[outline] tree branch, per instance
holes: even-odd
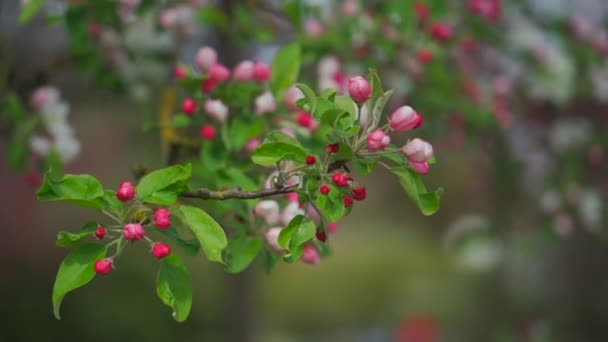
[[[210,190],[205,188],[188,190],[181,194],[181,197],[192,198],[218,200],[239,199],[253,199],[269,197],[294,192],[298,185],[295,186],[283,187],[253,191],[243,191],[238,188],[216,191]]]

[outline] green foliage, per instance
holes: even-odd
[[[276,99],[282,99],[284,93],[289,87],[295,83],[298,78],[300,68],[301,50],[299,45],[295,43],[292,43],[281,48],[276,54],[271,65],[271,69],[270,88]]]
[[[192,171],[191,163],[184,166],[176,165],[151,172],[142,178],[137,187],[137,198],[143,202],[154,203],[164,205],[170,205],[175,203],[178,197],[187,187],[186,182],[190,179]]]
[[[340,220],[345,214],[345,210],[343,200],[343,196],[339,188],[333,185],[328,185],[330,192],[326,195],[319,195],[316,200],[316,205],[322,212],[329,222],[336,222]]]
[[[63,299],[67,293],[85,285],[93,279],[95,275],[94,266],[95,261],[102,259],[105,255],[107,250],[105,246],[96,244],[84,244],[79,246],[75,249],[64,259],[59,268],[54,285],[52,298],[54,315],[58,320],[60,317],[60,307]]]
[[[202,209],[185,205],[179,207],[184,223],[188,226],[199,241],[206,256],[211,261],[223,263],[222,252],[227,247],[227,239],[224,231],[218,223]]]
[[[278,240],[279,245],[289,252],[285,257],[287,261],[294,261],[299,259],[302,253],[303,248],[303,244],[313,239],[316,232],[316,226],[312,220],[302,215],[296,215],[281,232],[279,235]]]
[[[99,225],[97,222],[89,222],[83,226],[81,230],[77,233],[73,233],[65,231],[60,231],[57,237],[56,244],[58,247],[71,248],[76,246],[80,244],[83,239],[92,235],[95,231]]]
[[[176,321],[181,322],[185,321],[189,315],[192,303],[192,288],[190,275],[184,263],[174,252],[160,260],[160,268],[157,275],[156,284],[158,297],[168,306],[173,309],[173,316]]]
[[[97,179],[89,175],[66,175],[60,179],[55,180],[47,175],[45,175],[44,181],[37,193],[38,200],[43,201],[49,201],[66,202],[89,208],[100,210],[104,207],[104,197],[105,193],[103,188]]]
[[[308,153],[303,148],[296,145],[284,142],[269,142],[261,145],[253,152],[252,159],[254,163],[264,166],[270,166],[282,160],[290,160],[302,163]]]
[[[226,271],[232,273],[238,273],[244,270],[252,263],[263,247],[263,241],[261,238],[246,236],[248,235],[243,235],[231,239],[227,248],[226,267]]]
[[[415,171],[408,167],[403,166],[393,168],[390,170],[398,179],[400,183],[410,198],[418,207],[423,214],[427,216],[435,213],[439,209],[440,199],[443,189],[440,188],[433,192],[427,192],[426,188],[421,179],[421,178]]]
[[[19,23],[24,24],[31,20],[42,8],[46,0],[28,0],[23,6],[19,18]]]

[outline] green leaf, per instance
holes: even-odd
[[[222,252],[227,247],[227,239],[224,231],[218,223],[202,209],[190,206],[184,205],[179,208],[184,218],[184,223],[189,226],[195,236],[199,241],[205,254],[209,260],[221,263],[223,263]]]
[[[335,103],[336,107],[341,109],[349,113],[350,113],[351,117],[355,119],[358,108],[356,104],[350,97],[346,96],[336,96],[335,99]]]
[[[56,242],[56,246],[60,247],[69,248],[76,246],[80,243],[82,239],[92,235],[95,231],[99,225],[97,222],[87,222],[78,233],[73,233],[66,231],[59,231]]]
[[[352,161],[352,164],[357,173],[364,175],[370,174],[378,164],[379,163],[375,160],[355,157]]]
[[[296,43],[292,43],[281,48],[276,54],[272,62],[271,68],[270,87],[276,99],[282,99],[284,93],[291,85],[295,83],[298,78],[300,67],[301,51],[300,46]]]
[[[59,268],[54,285],[52,297],[53,311],[56,318],[60,320],[60,308],[63,298],[67,293],[83,286],[92,280],[95,276],[94,265],[95,261],[99,260],[105,257],[107,250],[105,246],[96,244],[84,244],[79,246],[70,253],[66,257],[62,262]]]
[[[289,135],[281,131],[271,131],[267,136],[267,140],[271,142],[282,142],[286,143],[303,148],[302,144],[296,139]]]
[[[39,11],[43,6],[46,0],[30,0],[24,4],[21,10],[21,12],[19,18],[19,24],[24,24],[31,20]]]
[[[161,231],[165,235],[175,242],[182,250],[186,255],[190,256],[194,256],[199,251],[200,247],[200,243],[198,239],[187,240],[180,237],[177,230],[173,227],[169,227]]]
[[[264,132],[264,120],[256,118],[252,121],[241,117],[236,117],[232,122],[228,131],[228,139],[230,143],[229,145],[235,150],[241,150],[249,139],[259,136]]]
[[[39,201],[55,201],[71,203],[85,207],[101,210],[104,206],[103,198],[105,193],[101,185],[97,179],[89,175],[65,175],[62,179],[54,180],[46,174],[41,187],[36,194]]]
[[[176,128],[190,127],[192,121],[191,117],[183,114],[176,114],[172,119],[171,127]]]
[[[226,271],[232,273],[239,273],[248,267],[253,261],[263,247],[263,241],[259,238],[253,238],[249,236],[240,236],[230,241],[227,251],[228,251],[226,261]]]
[[[165,205],[170,205],[175,203],[179,195],[187,188],[186,183],[190,178],[192,167],[190,163],[184,166],[176,165],[151,172],[142,178],[137,187],[137,198],[143,202],[155,203]]]
[[[158,297],[168,306],[173,309],[173,317],[176,321],[181,322],[185,321],[189,315],[192,303],[192,288],[190,275],[184,263],[175,253],[171,253],[160,261],[160,268],[157,275],[156,284]]]
[[[337,222],[344,216],[345,212],[343,197],[339,189],[333,185],[328,185],[331,191],[326,195],[320,195],[316,200],[316,204],[326,218],[328,222]]]
[[[223,11],[219,7],[209,6],[203,6],[198,13],[198,22],[204,25],[208,25],[216,27],[220,29],[224,30],[229,28],[229,19]]]
[[[306,85],[301,83],[296,83],[296,87],[301,90],[304,95],[308,105],[309,105],[309,109],[307,110],[311,113],[314,113],[316,109],[317,101],[317,97],[312,89],[310,88]]]
[[[375,101],[382,96],[384,92],[382,88],[382,84],[379,76],[376,70],[370,68],[368,76],[368,79],[370,83],[371,93],[371,98],[374,105]]]
[[[386,104],[392,95],[393,90],[389,90],[380,97],[375,102],[372,112],[372,125],[368,128],[368,132],[373,131],[378,125],[382,118],[383,111]]]
[[[14,141],[10,143],[8,153],[9,164],[12,169],[18,171],[22,171],[25,167],[28,155],[28,145],[24,142],[18,141]]]
[[[312,220],[302,215],[296,215],[280,233],[278,239],[279,245],[287,250],[291,251],[297,249],[305,243],[313,239],[316,233],[316,226]]]
[[[3,109],[1,114],[6,116],[17,124],[23,123],[27,119],[28,115],[27,111],[24,108],[18,96],[13,93],[8,93],[3,100],[2,105]]]
[[[390,171],[397,176],[401,185],[412,200],[419,208],[422,213],[427,216],[431,215],[439,209],[441,196],[443,191],[441,188],[433,192],[427,192],[426,188],[423,183],[419,175],[415,171],[408,167],[403,166],[392,168]]]
[[[350,161],[353,157],[353,153],[352,149],[349,144],[340,143],[338,152],[334,155],[335,160]]]
[[[259,165],[266,166],[274,165],[277,162],[281,160],[293,160],[302,163],[308,153],[300,147],[283,142],[271,142],[269,143],[265,143],[257,148],[253,153],[252,158],[253,162]]]

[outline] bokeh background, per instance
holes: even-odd
[[[505,146],[481,134],[475,142],[454,147],[447,143],[435,145],[439,163],[425,179],[431,189],[441,185],[445,190],[440,211],[432,217],[422,217],[390,175],[381,171],[363,180],[368,189],[368,199],[339,224],[338,232],[332,237],[333,255],[317,265],[281,264],[268,275],[259,264],[239,275],[226,275],[221,267],[199,257],[187,259],[193,277],[194,299],[192,314],[184,324],[175,323],[169,316],[169,310],[156,297],[154,283],[156,267],[144,250],[129,250],[121,261],[120,271],[98,279],[65,297],[60,321],[53,319],[50,299],[55,272],[66,251],[53,246],[58,229],[75,230],[85,221],[97,218],[93,212],[67,205],[36,202],[35,189],[22,175],[0,167],[0,220],[2,224],[0,250],[0,341],[434,341],[604,341],[608,339],[608,267],[608,244],[602,221],[591,231],[578,221],[559,227],[560,220],[547,220],[547,215],[519,184],[531,177],[526,165],[502,163]],[[47,81],[59,87],[71,106],[70,118],[83,147],[78,157],[67,166],[67,172],[93,174],[106,185],[118,185],[122,180],[131,178],[130,167],[138,161],[153,166],[162,165],[157,131],[144,131],[139,111],[153,116],[157,110],[100,88],[67,67],[53,73]],[[66,37],[60,28],[46,28],[40,19],[20,28],[16,22],[18,1],[2,0],[0,15],[3,47],[11,51],[19,74],[24,78],[65,58]],[[567,102],[534,110],[547,112],[568,110],[569,119],[599,118],[592,122],[606,128],[606,106],[597,102]],[[250,46],[224,55],[236,62],[243,54],[269,60],[277,46],[290,40],[290,31],[263,47]],[[192,46],[211,45],[222,51],[222,36],[210,31],[197,36]],[[6,140],[0,140],[0,160],[7,160]],[[606,172],[605,166],[590,171],[600,180]],[[605,198],[607,188],[598,182],[593,188]],[[570,6],[563,1],[545,1],[545,6]],[[574,158],[588,168],[586,153]],[[517,134],[533,134],[529,126]],[[558,162],[550,166],[558,170],[565,166]],[[600,217],[605,217],[605,209],[600,205]]]

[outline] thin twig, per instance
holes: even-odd
[[[228,189],[229,190],[214,191],[206,188],[188,190],[181,194],[181,197],[192,198],[218,200],[239,199],[253,199],[269,197],[294,192],[298,185],[294,186],[284,187],[260,190],[258,191],[243,191],[238,188]]]

